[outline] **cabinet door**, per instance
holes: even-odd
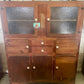
[[[28,82],[30,79],[30,70],[29,57],[23,56],[15,56],[13,57],[9,57],[8,60],[8,67],[10,80],[13,82]]]
[[[52,4],[47,7],[47,34],[50,36],[62,36],[62,37],[66,35],[68,36],[75,35],[78,30],[77,28],[77,24],[79,19],[78,17],[79,7],[74,5],[74,3],[72,8],[69,4],[67,5],[61,4],[61,7],[60,5],[59,7],[60,3],[56,4],[58,5]]]
[[[55,72],[54,79],[58,81],[66,81],[71,80],[69,81],[74,80],[76,71],[76,58],[74,57],[57,57],[55,63]]]
[[[52,56],[33,56],[32,59],[32,80],[52,80],[52,70],[53,72],[52,68],[53,70],[52,65]]]
[[[5,33],[6,31],[6,34],[10,36],[11,38],[11,36],[16,37],[16,34],[18,37],[31,36],[36,36],[36,31],[33,26],[33,23],[38,20],[37,12],[38,14],[37,10],[38,10],[36,5],[35,7],[35,5],[31,3],[31,4],[30,6],[28,2],[28,5],[24,6],[23,3],[20,7],[19,5],[15,3],[15,6],[8,6],[3,9],[5,10],[2,10],[2,17],[4,18],[1,18],[5,20],[4,23],[6,27],[7,28],[3,27],[5,28],[4,31]],[[36,21],[35,19],[36,17]]]

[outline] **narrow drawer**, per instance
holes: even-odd
[[[54,47],[32,47],[32,54],[35,55],[43,55],[41,56],[45,55],[49,56],[48,55],[50,56],[53,55],[55,50]]]
[[[16,39],[12,39],[14,40],[8,40],[6,44],[7,53],[10,54],[17,54],[19,55],[22,54],[20,55],[25,54],[29,53],[30,49],[29,43],[28,40],[24,40],[18,39],[20,40]]]
[[[57,40],[56,45],[56,54],[59,55],[69,55],[76,56],[77,52],[77,47],[78,45],[76,40]]]
[[[32,40],[31,43],[32,46],[55,46],[55,41],[51,40]]]

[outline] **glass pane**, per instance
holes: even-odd
[[[51,7],[51,15],[50,28],[50,33],[51,33],[54,34],[52,33],[57,34],[74,34],[76,31],[77,20],[78,14],[78,7]]]
[[[78,11],[78,7],[51,7],[51,19],[77,19]]]
[[[7,7],[6,9],[7,15],[8,25],[9,33],[12,34],[34,34],[34,30],[33,26],[34,20],[34,8],[32,7]]]
[[[31,21],[25,22],[27,21],[23,22],[24,21],[19,22],[13,21],[9,21],[8,24],[10,34],[34,34],[34,31],[33,24],[35,22]]]
[[[51,31],[50,29],[51,33],[53,33],[56,34],[54,33],[61,34],[70,34],[75,33],[76,29],[76,22],[74,21],[75,22],[71,21],[73,22],[66,21],[62,22],[51,22],[50,26],[51,24]]]
[[[10,20],[34,20],[34,8],[32,7],[7,7],[6,9],[7,15],[7,19]]]

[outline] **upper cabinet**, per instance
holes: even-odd
[[[35,31],[33,27],[34,19],[34,7],[8,7],[6,8],[7,18],[8,26],[9,34],[35,34]]]
[[[37,15],[38,12],[37,11],[38,9],[36,5],[32,4],[31,5],[23,6],[25,5],[18,6],[20,5],[16,6],[18,5],[12,6],[8,6],[4,8],[2,12],[3,14],[2,13],[2,18],[6,17],[5,18],[5,22],[8,23],[4,25],[7,27],[4,27],[6,33],[9,37],[14,36],[15,38],[17,34],[17,37],[21,37],[24,36],[22,37],[29,36],[37,36],[36,33],[37,30],[33,27],[33,23],[37,22],[38,20],[38,13]]]
[[[3,23],[4,33],[10,37],[28,37],[45,36],[67,36],[65,37],[71,36],[75,36],[79,34],[80,32],[81,34],[81,22],[83,22],[82,17],[83,19],[82,10],[82,5],[71,3],[73,2],[69,3],[68,2],[66,3],[53,2],[51,3],[50,1],[48,5],[47,2],[43,3],[42,1],[42,3],[38,2],[39,3],[33,2],[26,3],[24,2],[22,3],[14,3],[16,4],[11,3],[9,4],[5,3],[5,6],[1,8],[3,9],[2,12],[2,19]]]
[[[69,4],[68,5],[60,4],[61,3],[55,5],[55,4],[48,5],[47,10],[47,35],[50,36],[66,36],[64,35],[68,36],[73,35],[75,36],[79,29],[78,28],[79,22],[78,22],[80,18],[78,17],[82,15],[80,15],[81,10],[79,6],[73,5],[73,6]]]

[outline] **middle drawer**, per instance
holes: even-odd
[[[32,54],[35,55],[47,55],[48,56],[49,55],[50,56],[54,54],[55,50],[55,48],[53,47],[32,47]]]

